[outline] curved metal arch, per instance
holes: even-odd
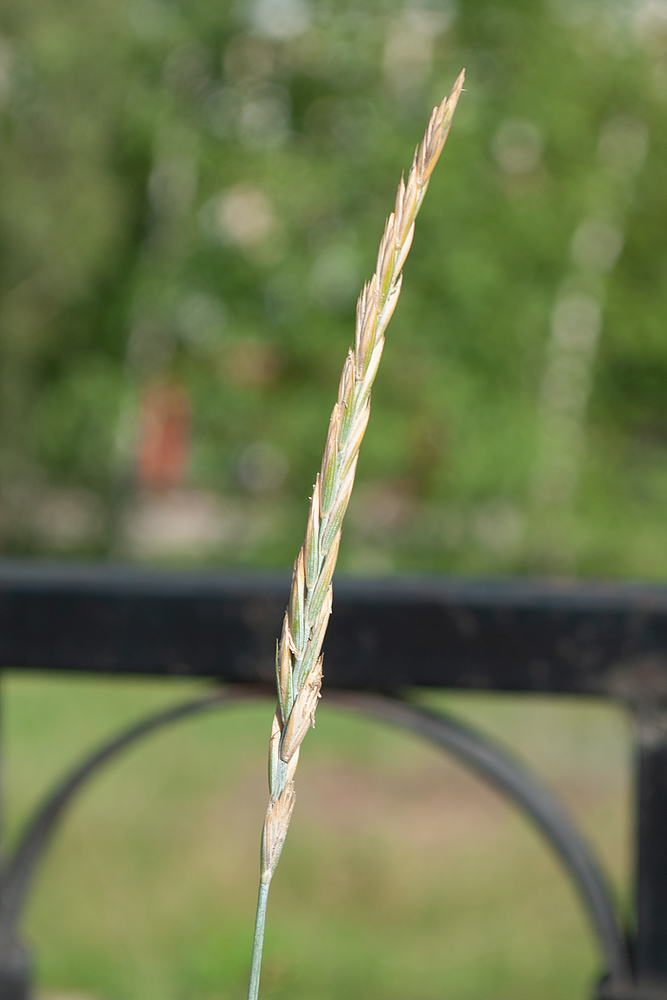
[[[327,692],[327,699],[400,726],[452,753],[511,800],[530,820],[547,841],[569,876],[588,914],[614,983],[631,983],[631,968],[626,941],[619,925],[609,884],[592,850],[554,796],[527,769],[503,749],[466,724],[445,715],[397,698],[362,692],[333,692]]]
[[[195,699],[191,699],[147,716],[100,745],[60,781],[36,809],[24,829],[12,854],[6,863],[0,882],[0,960],[12,948],[21,915],[36,868],[47,848],[66,809],[74,797],[98,770],[141,738],[171,723],[222,705],[233,704],[264,695],[264,690],[229,686]]]
[[[546,839],[572,880],[587,911],[613,980],[619,984],[630,981],[629,963],[626,945],[618,924],[609,887],[591,850],[553,796],[530,773],[503,750],[463,723],[409,702],[385,695],[329,690],[326,694],[327,701],[395,724],[416,734],[453,754],[506,795],[524,812]],[[3,873],[0,912],[0,939],[10,951],[15,944],[18,924],[34,872],[53,835],[66,807],[90,777],[101,767],[142,737],[170,723],[210,709],[266,695],[266,690],[254,687],[231,686],[152,714],[100,746],[65,778],[35,811]]]

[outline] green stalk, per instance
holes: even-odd
[[[257,1000],[259,991],[263,945],[268,897],[270,882],[261,880],[259,887],[253,945],[249,986],[248,993],[248,1000]]]

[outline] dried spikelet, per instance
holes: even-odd
[[[330,585],[324,599],[321,610],[311,629],[311,633],[309,637],[309,642],[313,643],[319,651],[321,648],[325,632],[332,609],[332,587]]]
[[[378,298],[379,306],[382,306],[389,292],[394,274],[394,269],[393,265],[396,252],[395,227],[395,218],[393,212],[387,220],[384,233],[380,244],[375,272],[378,277]]]
[[[377,316],[378,301],[377,292],[378,279],[376,273],[371,280],[364,287],[357,304],[357,322],[355,356],[357,377],[362,378],[365,370],[369,351],[372,345]]]
[[[290,779],[286,783],[281,795],[276,799],[270,801],[266,815],[263,832],[261,856],[261,876],[263,881],[270,880],[277,865],[280,856],[295,803],[295,789],[294,782]]]
[[[346,479],[353,460],[358,454],[359,448],[367,427],[370,416],[370,401],[367,397],[363,404],[359,403],[355,408],[355,417],[354,422],[350,430],[348,439],[346,443],[346,455],[340,471],[341,479]]]
[[[397,271],[401,270],[407,257],[412,244],[415,225],[413,221],[406,232],[400,249],[397,255],[396,266]]]
[[[407,185],[401,180],[395,206],[396,226],[396,242],[399,247],[403,245],[406,238],[407,231],[414,222],[417,195],[416,159],[416,154],[409,174]]]
[[[339,385],[339,389],[337,402],[340,414],[345,415],[349,408],[349,400],[353,384],[355,367],[354,362],[354,352],[350,349],[343,368]]]
[[[321,489],[320,506],[321,516],[324,516],[335,494],[338,465],[338,459],[340,424],[340,410],[336,402],[331,415],[327,439],[323,456],[320,477]]]
[[[314,726],[314,719],[315,711],[320,695],[322,676],[322,657],[320,657],[308,675],[296,699],[289,719],[285,727],[281,743],[280,755],[283,762],[288,763],[299,747],[309,728]]]
[[[352,454],[350,468],[341,486],[337,500],[331,512],[327,523],[323,530],[322,539],[322,548],[328,551],[336,535],[340,532],[343,518],[347,507],[354,483],[354,475],[359,452]]]
[[[306,589],[312,589],[316,580],[320,562],[320,544],[319,540],[320,526],[320,478],[318,474],[313,490],[310,507],[304,546]]]
[[[300,550],[294,565],[290,603],[289,623],[293,644],[297,652],[302,648],[306,632],[306,625],[304,617],[305,589],[305,566],[303,546]]]
[[[337,559],[340,542],[341,532],[339,528],[330,547],[323,565],[320,576],[312,594],[312,603],[314,607],[319,606],[324,599],[327,590],[330,584]]]
[[[270,790],[276,786],[279,757],[279,747],[283,724],[279,707],[273,717],[272,726],[269,744],[269,760],[268,781]]]
[[[292,662],[292,654],[288,640],[289,626],[286,611],[281,638],[277,643],[276,660],[276,673],[280,707],[283,720],[286,720],[290,710],[293,693]]]
[[[380,333],[373,350],[368,366],[366,374],[356,401],[360,406],[365,405],[369,399],[371,390],[375,375],[379,366],[384,345],[384,339]],[[378,327],[379,329],[381,320],[378,320]],[[386,327],[386,320],[383,325]]]
[[[305,652],[300,660],[300,675],[307,677],[311,669],[313,669],[320,654],[332,606],[332,589],[331,584],[326,593],[321,612],[317,620],[311,628],[311,632],[307,641]]]

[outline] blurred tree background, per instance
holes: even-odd
[[[466,65],[467,90],[419,221],[401,303],[392,323],[343,543],[340,568],[351,571],[543,572],[657,576],[667,567],[667,382],[664,111],[667,94],[666,18],[664,4],[505,0],[500,4],[253,0],[226,5],[205,0],[73,0],[64,7],[37,0],[5,0],[0,39],[1,189],[0,228],[0,545],[3,553],[288,566],[300,544],[310,492],[362,281],[372,273],[376,248],[401,169],[407,168],[429,112]]]

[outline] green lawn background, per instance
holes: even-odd
[[[586,997],[602,961],[574,892],[545,845],[513,808],[459,765],[414,738],[326,706],[326,695],[300,765],[297,809],[271,897],[263,991],[267,998],[434,1000],[448,994],[458,1000],[569,1000]],[[268,703],[227,709],[176,725],[128,752],[88,787],[67,817],[38,876],[25,930],[37,960],[37,981],[45,996],[83,996],[103,1000],[227,1000],[244,996],[252,935],[260,827],[266,803],[265,746],[272,708]],[[431,695],[419,699],[449,710],[483,728],[521,756],[556,792],[597,848],[625,905],[629,894],[629,728],[621,712],[593,700]],[[195,684],[9,677],[4,708],[11,832],[55,777],[85,749],[141,713],[202,690]]]

